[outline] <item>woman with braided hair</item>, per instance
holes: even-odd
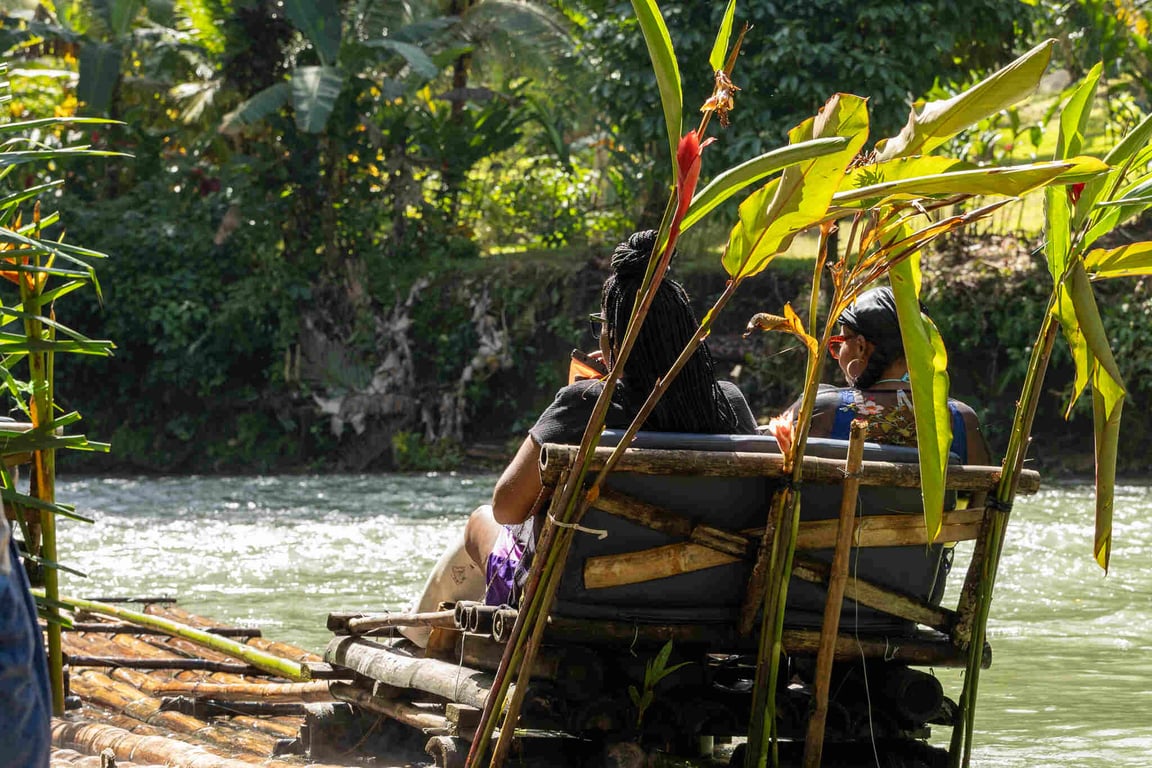
[[[851,421],[862,417],[869,422],[868,440],[882,444],[916,446],[916,427],[910,392],[910,382],[893,292],[887,286],[866,291],[839,317],[840,333],[830,340],[830,353],[837,362],[848,384],[847,388],[822,385],[817,397],[811,421],[810,436],[848,439]],[[980,429],[979,420],[972,408],[960,401],[949,399],[953,437],[951,450],[963,464],[990,464],[990,453]],[[783,416],[791,422],[800,408],[797,402]]]
[[[445,552],[430,576],[415,611],[435,610],[440,601],[484,599],[489,605],[515,604],[534,548],[533,515],[545,506],[547,495],[539,474],[539,450],[544,443],[579,443],[604,385],[597,379],[583,379],[562,388],[535,423],[496,485],[491,504],[478,507],[470,516],[461,540]],[[665,375],[699,326],[683,287],[666,276],[658,289],[615,390],[605,419],[606,429],[627,429],[659,378]],[[702,344],[647,418],[643,429],[670,432],[755,434],[757,424],[742,394],[733,383],[717,382],[708,348]],[[603,286],[599,352],[610,369],[614,363],[656,239],[656,231],[636,232],[616,247],[611,260],[612,272]],[[421,645],[428,634],[414,628],[403,633]]]

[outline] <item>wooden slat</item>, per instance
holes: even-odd
[[[737,562],[738,558],[707,546],[683,542],[634,552],[587,558],[584,568],[584,582],[587,589],[597,589],[659,579]],[[917,515],[900,514],[896,515],[880,515],[857,518],[853,544],[863,547],[923,545],[929,544],[922,517]],[[940,542],[975,539],[979,532],[983,508],[945,512]],[[837,520],[803,521],[797,533],[797,550],[823,549],[834,546]],[[759,535],[760,530],[750,529],[742,533],[751,536]]]

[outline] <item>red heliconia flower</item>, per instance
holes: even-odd
[[[1075,183],[1069,186],[1068,195],[1072,204],[1075,205],[1078,201],[1086,185],[1083,181],[1079,183]]]
[[[685,215],[692,199],[700,174],[702,150],[714,141],[714,136],[701,143],[696,132],[692,131],[685,135],[680,141],[677,152],[677,176],[676,185],[678,198],[677,207],[670,231],[670,243],[674,243],[679,233],[680,223]]]

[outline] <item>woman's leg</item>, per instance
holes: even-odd
[[[430,573],[420,596],[412,608],[416,612],[434,612],[442,602],[455,602],[461,600],[482,600],[485,594],[486,580],[485,568],[489,555],[503,528],[493,519],[491,505],[482,505],[472,512],[463,532],[446,549]],[[426,646],[430,631],[428,627],[403,628],[400,633],[421,647]]]

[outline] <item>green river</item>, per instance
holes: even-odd
[[[218,477],[65,480],[58,485],[58,496],[96,520],[92,526],[65,520],[61,524],[60,560],[89,574],[87,580],[63,574],[62,591],[80,596],[172,595],[188,610],[228,622],[261,627],[265,635],[319,651],[328,642],[324,619],[331,610],[399,608],[415,596],[426,572],[472,508],[488,496],[495,477],[432,473],[425,475]],[[1001,567],[990,632],[994,665],[983,674],[977,720],[975,764],[987,768],[1006,766],[1152,766],[1152,489],[1125,485],[1116,490],[1115,543],[1107,577],[1091,560],[1093,505],[1090,485],[1058,485],[1017,502]],[[947,693],[955,699],[962,681],[959,670],[937,670]],[[937,728],[933,742],[945,745],[949,729]],[[953,573],[952,587],[963,578],[960,570]]]

